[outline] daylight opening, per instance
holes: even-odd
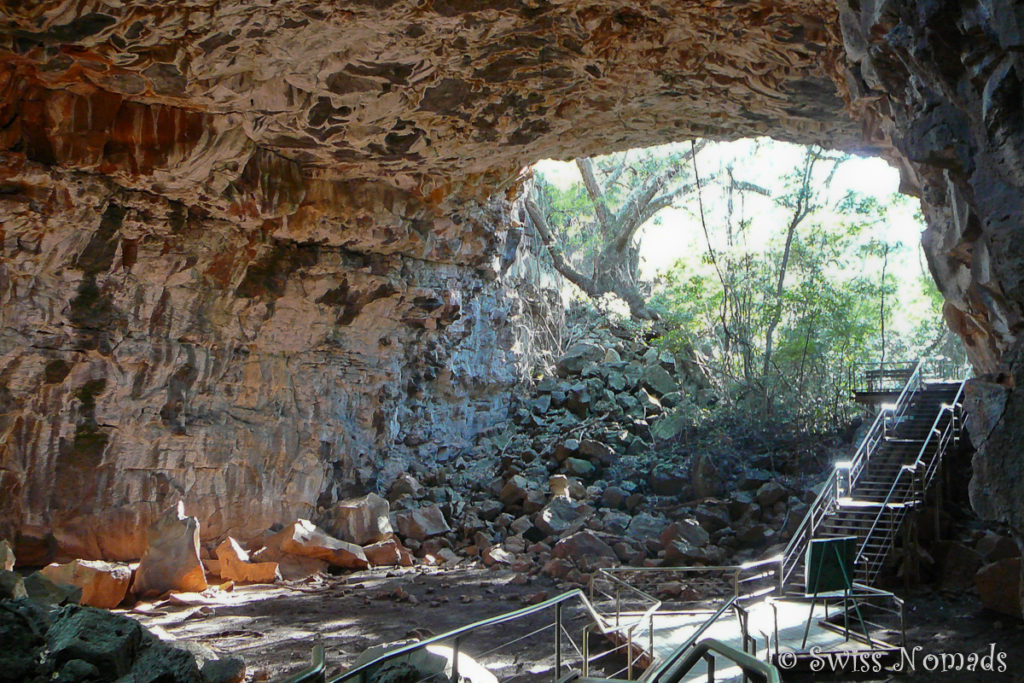
[[[941,312],[943,301],[928,270],[920,244],[924,223],[916,199],[898,193],[899,173],[882,160],[760,138],[726,142],[684,142],[565,162],[546,160],[534,165],[524,212],[549,265],[559,273],[565,299],[651,336],[662,350],[685,357],[708,386],[683,402],[696,416],[714,403],[814,431],[839,429],[859,412],[850,398],[867,367],[885,368],[919,358],[937,358],[957,368],[966,361],[961,342],[945,325]]]

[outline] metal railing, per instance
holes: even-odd
[[[341,683],[345,681],[355,681],[359,683],[367,683],[375,670],[387,662],[427,648],[433,645],[449,645],[451,649],[451,675],[447,677],[452,683],[459,683],[459,659],[462,643],[474,632],[483,628],[508,622],[549,609],[554,611],[554,635],[555,659],[552,678],[557,682],[560,678],[562,667],[562,607],[567,602],[578,599],[594,621],[600,623],[601,617],[593,609],[582,590],[576,589],[531,606],[475,622],[443,634],[409,644],[384,653],[372,660],[346,671],[331,679],[329,683]]]
[[[961,427],[962,401],[966,379],[963,379],[952,402],[941,407],[913,463],[905,465],[898,472],[862,544],[854,562],[863,571],[862,575],[868,583],[872,582],[880,570],[888,553],[895,545],[895,536],[909,508],[922,504],[933,480],[941,465],[950,444],[958,437]],[[878,552],[871,553],[869,545],[874,536],[887,535],[887,541]],[[945,427],[940,430],[940,426],[947,417]],[[934,449],[929,453],[929,448],[934,445]]]
[[[850,461],[837,465],[826,480],[822,489],[784,550],[779,586],[781,592],[800,563],[811,539],[815,536],[824,520],[837,509],[841,495],[848,495],[855,486],[860,476],[886,436],[899,424],[922,385],[922,361],[916,361],[895,404],[881,410]],[[840,477],[840,470],[844,471],[844,476]]]
[[[811,595],[787,595],[785,601],[791,603],[815,603],[824,609],[824,617],[818,620],[819,626],[843,634],[847,640],[854,639],[867,645],[873,650],[893,650],[906,645],[905,602],[893,593],[855,582],[847,593],[830,593]],[[773,611],[775,656],[779,655],[781,641],[779,631],[778,604],[769,597],[769,604]],[[855,615],[858,622],[850,629],[850,612],[854,609],[853,605],[858,606]],[[894,644],[888,641],[893,633],[898,633],[900,640]],[[867,633],[859,633],[855,627],[862,624],[867,627]],[[833,621],[842,618],[842,627]]]
[[[904,387],[916,366],[917,361],[898,361],[880,363],[876,362],[860,363],[854,364],[851,369],[852,378],[850,384],[854,391],[873,392],[886,392],[898,390]]]

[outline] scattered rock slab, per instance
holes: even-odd
[[[360,546],[332,537],[308,520],[299,519],[266,540],[267,548],[279,548],[282,552],[292,555],[319,560],[340,568],[360,569],[367,568],[369,563],[363,550]]]
[[[369,562],[373,566],[412,566],[413,562],[412,555],[397,539],[391,538],[364,547],[363,549]]]
[[[582,570],[588,572],[601,567],[613,566],[618,563],[618,558],[612,547],[607,544],[592,532],[584,530],[575,533],[559,541],[552,550],[552,557],[569,560]]]
[[[451,530],[440,508],[435,505],[395,513],[394,518],[399,534],[404,537],[422,541],[434,536],[447,532]]]
[[[207,589],[206,574],[199,555],[199,522],[197,518],[184,515],[184,502],[180,501],[176,505],[166,511],[149,527],[147,547],[140,562],[131,591],[140,596],[160,595],[169,591],[198,592]]]
[[[241,583],[273,583],[281,577],[278,562],[250,562],[249,555],[234,538],[229,536],[216,548],[216,552],[219,564],[219,574],[221,578]]]
[[[114,563],[77,559],[65,564],[51,564],[39,571],[55,584],[75,586],[81,589],[80,605],[111,609],[118,606],[124,599],[128,591],[131,580],[131,571],[128,566]]]
[[[575,526],[581,527],[584,522],[584,506],[575,504],[565,497],[557,497],[537,513],[533,524],[544,534],[550,536],[559,536]]]
[[[393,531],[389,518],[390,506],[387,500],[373,493],[361,497],[348,499],[335,504],[324,516],[324,529],[338,538],[362,546],[385,540]]]

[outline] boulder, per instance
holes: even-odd
[[[412,554],[395,539],[391,538],[370,545],[364,546],[363,550],[371,566],[412,566]]]
[[[769,507],[773,505],[777,502],[786,499],[788,495],[787,489],[777,482],[769,481],[758,488],[756,496],[757,503],[764,507]]]
[[[988,531],[976,544],[975,549],[984,559],[987,562],[992,563],[1002,560],[1021,556],[1020,550],[1017,544],[1012,538]]]
[[[22,576],[12,570],[0,570],[0,600],[9,599],[15,600],[21,598],[27,597],[27,593]]]
[[[96,680],[165,681],[176,683],[203,683],[197,662],[192,654],[164,643],[143,628],[134,620],[102,610],[87,607],[69,606],[59,611],[45,634],[47,649],[47,664],[57,671],[56,681]]]
[[[559,474],[549,477],[548,483],[552,496],[568,498],[570,497],[569,488],[569,479],[564,475]]]
[[[7,540],[0,540],[0,570],[9,571],[13,570],[16,560],[12,547]]]
[[[660,396],[674,392],[679,389],[678,384],[669,372],[659,365],[648,365],[644,369],[640,379],[642,385],[656,395]]]
[[[373,493],[361,497],[353,498],[336,503],[324,516],[323,528],[332,535],[338,538],[361,546],[385,540],[393,531],[389,518],[390,507],[387,500]]]
[[[706,566],[717,564],[721,559],[722,554],[720,549],[714,546],[699,547],[681,538],[670,543],[666,548],[664,561],[666,566],[677,566],[700,565]]]
[[[609,466],[615,462],[617,455],[615,451],[609,446],[602,442],[590,439],[584,439],[580,441],[578,452],[581,457],[597,463],[603,466]]]
[[[394,514],[394,521],[400,535],[406,538],[410,538],[422,541],[430,537],[449,532],[450,528],[440,508],[437,505],[399,512]]]
[[[674,412],[670,412],[655,421],[651,427],[651,434],[653,438],[660,441],[664,441],[672,439],[679,435],[686,427],[686,417],[682,413]]]
[[[589,461],[578,458],[571,457],[567,459],[565,464],[567,473],[584,478],[589,478],[594,476],[596,472],[596,467]]]
[[[662,545],[667,548],[674,541],[681,539],[697,547],[706,546],[710,541],[710,537],[707,531],[694,519],[685,519],[674,522],[663,529],[660,533],[659,539]]]
[[[642,512],[634,515],[625,533],[627,537],[634,540],[642,543],[648,539],[658,538],[667,524],[663,518],[657,518],[647,513]]]
[[[242,683],[246,676],[246,667],[244,661],[237,657],[224,657],[206,661],[201,668],[201,678],[204,683]]]
[[[605,507],[614,508],[621,508],[624,504],[626,499],[629,494],[622,488],[613,485],[604,489],[601,498],[601,505]]]
[[[700,526],[711,532],[718,531],[728,526],[731,522],[731,518],[726,507],[719,505],[701,505],[695,511],[695,517]],[[803,518],[797,516],[797,524]]]
[[[365,554],[360,546],[332,537],[308,520],[299,519],[267,539],[266,543],[267,547],[275,547],[288,554],[320,560],[341,568],[360,569],[367,568],[369,564]]]
[[[28,597],[37,602],[52,605],[67,605],[79,603],[81,599],[82,589],[72,585],[55,583],[41,573],[37,571],[24,578],[23,585]]]
[[[388,492],[389,500],[393,502],[403,497],[408,496],[416,497],[421,493],[422,487],[418,481],[411,475],[407,473],[403,473],[397,477],[391,486]]]
[[[184,515],[184,502],[179,501],[177,505],[167,510],[149,527],[146,548],[139,565],[131,589],[136,595],[145,596],[160,595],[169,591],[198,592],[207,588],[204,569],[199,554],[199,522],[196,518]]]
[[[586,364],[603,360],[605,356],[605,350],[601,347],[591,343],[581,342],[572,345],[563,356],[556,361],[556,370],[560,376],[577,375],[581,373]]]
[[[686,479],[677,469],[673,469],[667,466],[656,466],[650,473],[648,477],[648,483],[652,492],[656,495],[669,496],[678,496],[684,489],[688,483]]]
[[[981,555],[974,550],[954,541],[945,541],[934,544],[934,552],[940,574],[940,583],[943,589],[961,591],[973,586],[975,576],[985,563]]]
[[[124,599],[128,591],[131,580],[131,571],[128,566],[100,561],[90,561],[77,559],[65,564],[51,564],[39,571],[55,584],[75,586],[81,589],[80,604],[94,607],[110,609],[118,606]]]
[[[612,566],[617,563],[618,559],[612,547],[603,541],[592,532],[583,530],[575,533],[559,541],[552,550],[552,557],[569,560],[584,572],[589,572],[600,567]]]
[[[982,604],[988,609],[1020,619],[1022,615],[1020,580],[1021,561],[1019,557],[999,560],[981,567],[976,573],[974,579]]]
[[[272,583],[281,578],[279,564],[274,561],[251,563],[249,555],[234,538],[229,536],[215,549],[219,563],[219,574],[221,578],[242,583]]]
[[[585,506],[573,504],[568,498],[558,497],[553,500],[536,514],[534,521],[534,526],[546,535],[559,536],[574,527],[581,527],[584,522],[582,511]]]
[[[723,489],[723,483],[721,475],[711,456],[702,452],[694,456],[691,467],[691,480],[695,496],[702,498],[711,497],[719,494]]]
[[[506,506],[513,505],[520,503],[526,499],[530,485],[527,479],[520,475],[513,475],[505,484],[502,488],[499,494],[500,501]]]

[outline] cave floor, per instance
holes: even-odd
[[[245,660],[251,680],[276,680],[307,665],[312,645],[319,638],[326,650],[329,676],[347,669],[361,652],[372,645],[437,634],[545,599],[573,588],[544,577],[524,577],[508,570],[419,568],[399,570],[372,570],[272,586],[238,586],[229,591],[213,590],[204,595],[180,596],[173,601],[140,604],[126,613],[166,637],[200,643],[223,655],[239,656]],[[991,644],[1006,654],[1009,669],[1006,673],[926,671],[921,665],[914,674],[896,676],[892,680],[1024,681],[1024,622],[983,610],[975,595],[917,587],[905,593],[908,647],[920,646],[918,661],[927,653],[988,653]],[[462,647],[475,657],[499,647],[486,661],[500,680],[549,680],[553,654],[552,614],[539,613],[510,624],[484,629]],[[576,645],[586,616],[574,605],[565,611],[564,626]],[[572,644],[565,642],[565,662],[572,666],[579,663]],[[621,662],[610,656],[601,674],[614,675]],[[787,680],[820,680],[821,673],[785,676]],[[890,680],[860,675],[857,680]],[[854,676],[837,676],[832,680],[850,680]]]

